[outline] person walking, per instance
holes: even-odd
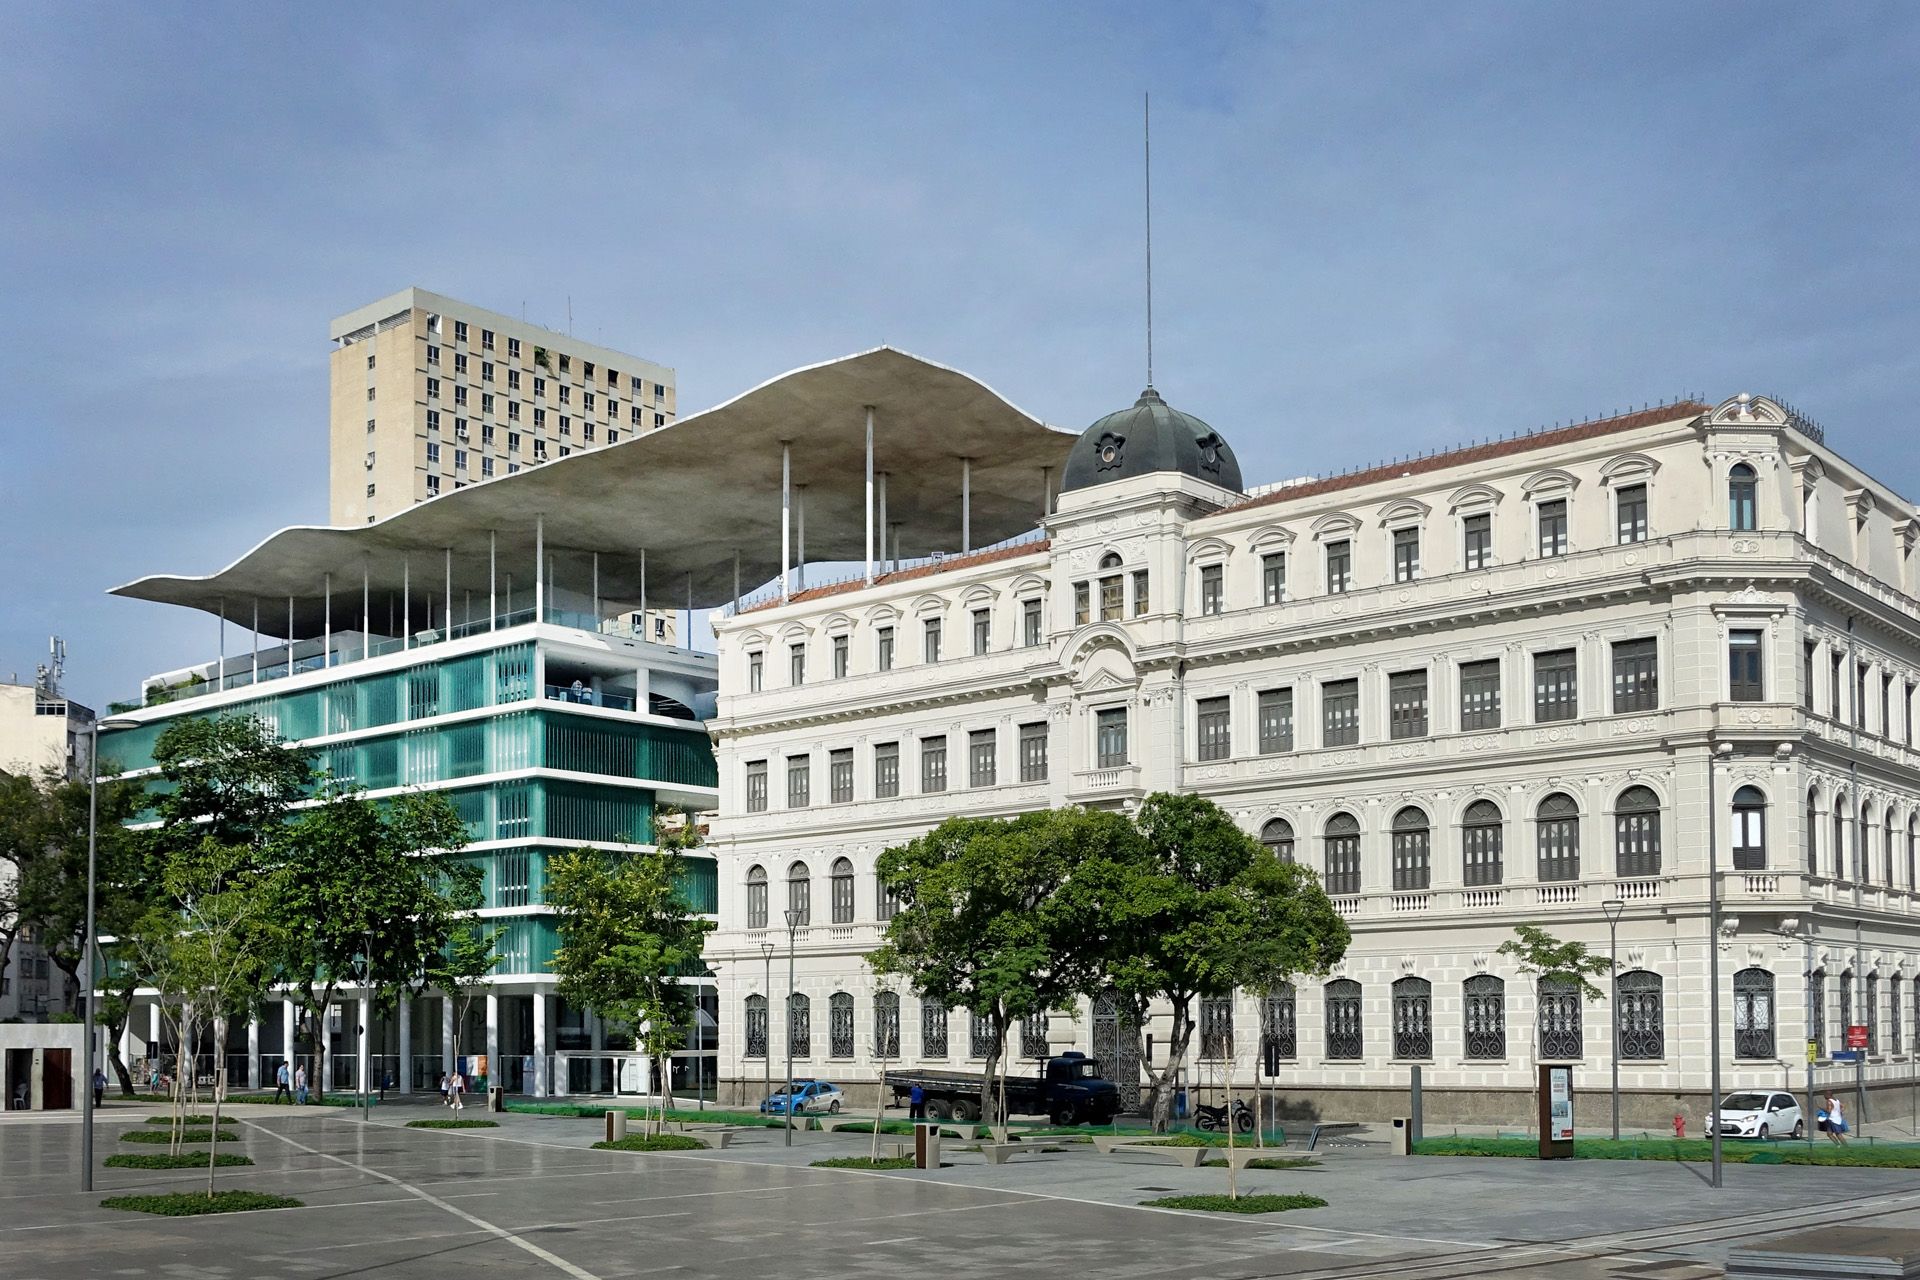
[[[294,1088],[294,1096],[297,1103],[303,1106],[307,1104],[309,1095],[306,1065],[302,1064],[296,1068],[293,1076]]]
[[[909,1099],[909,1117],[911,1121],[921,1121],[925,1119],[925,1093],[921,1085],[915,1084],[910,1088]]]
[[[272,1102],[279,1105],[284,1097],[288,1105],[292,1104],[291,1075],[287,1063],[283,1060],[279,1065],[276,1072],[276,1089]]]
[[[92,1080],[93,1096],[93,1105],[96,1110],[102,1106],[107,1082],[107,1078],[102,1068],[96,1066]]]
[[[457,1069],[449,1079],[448,1088],[451,1109],[457,1112],[464,1111],[463,1093],[465,1085],[464,1078]]]
[[[1846,1120],[1843,1106],[1836,1095],[1829,1093],[1826,1098],[1826,1118],[1825,1127],[1831,1142],[1843,1146],[1847,1144],[1848,1125]]]

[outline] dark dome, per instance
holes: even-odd
[[[1072,448],[1063,475],[1061,493],[1109,482],[1162,472],[1178,472],[1239,493],[1242,488],[1241,474],[1233,451],[1206,422],[1170,407],[1150,385],[1132,407],[1104,416],[1084,431]]]

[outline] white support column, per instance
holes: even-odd
[[[865,581],[868,586],[873,583],[875,562],[875,493],[874,444],[874,406],[868,405],[865,410]]]
[[[550,1055],[548,1039],[549,1009],[551,996],[543,992],[536,992],[532,999],[534,1072],[531,1084],[534,1097],[548,1096]]]
[[[647,570],[646,547],[641,547],[640,552],[640,562],[639,589],[641,624],[641,639],[645,641],[650,640],[651,634],[647,626]]]
[[[323,637],[323,651],[322,655],[323,669],[331,667],[331,576],[330,572],[323,575],[324,586]]]
[[[962,553],[967,554],[971,549],[971,459],[963,456],[962,489]]]
[[[600,628],[599,554],[596,549],[592,554],[592,609],[596,633]]]
[[[535,622],[539,623],[545,621],[546,566],[544,540],[544,515],[539,513],[536,517],[536,535],[535,556],[536,560],[535,597]]]
[[[149,1026],[147,1042],[148,1046],[147,1055],[151,1057],[159,1055],[162,1038],[162,1010],[157,1000],[149,1006]]]
[[[290,1084],[292,1071],[295,1063],[296,1019],[296,1006],[290,994],[283,997],[281,1002],[282,1016],[282,1057],[288,1064]]]
[[[256,1015],[249,1018],[247,1030],[247,1055],[248,1061],[246,1087],[250,1089],[257,1089],[261,1087],[260,1021]]]
[[[257,683],[259,672],[259,601],[256,596],[253,601],[253,618],[251,632],[251,665],[252,681]]]
[[[404,994],[398,1002],[398,1035],[397,1052],[399,1060],[395,1072],[395,1079],[398,1092],[403,1095],[410,1092],[412,1049],[412,997]]]
[[[370,610],[370,554],[363,558],[363,592],[361,622],[361,630],[363,635],[362,660],[370,656],[371,617]]]
[[[797,528],[797,553],[795,569],[798,590],[806,590],[805,568],[807,560],[805,518],[805,501],[806,485],[797,485],[796,490]]]
[[[401,612],[401,623],[403,650],[412,648],[412,631],[410,615],[410,556],[403,555],[403,578]]]
[[[888,551],[888,474],[881,471],[878,475],[878,513],[880,544],[880,569],[883,573],[888,571],[887,563]]]
[[[442,629],[444,640],[452,640],[453,594],[453,580],[451,558],[451,546],[445,548],[445,605]]]
[[[288,600],[287,627],[285,641],[285,648],[287,671],[287,675],[291,676],[294,672],[294,597],[289,595]]]
[[[790,588],[791,544],[791,512],[792,502],[791,485],[790,442],[782,440],[781,479],[781,568],[780,591],[783,602],[789,597]]]
[[[490,989],[486,997],[486,1019],[485,1046],[488,1074],[487,1081],[490,1088],[503,1076],[499,1066],[499,1032],[500,996]]]
[[[220,597],[218,608],[219,623],[218,632],[218,649],[217,682],[216,691],[224,688],[225,668],[225,631],[226,621],[224,611],[224,597]]]
[[[497,579],[497,531],[489,529],[489,591],[488,595],[489,611],[489,632],[497,629],[498,612]]]
[[[442,1014],[442,1033],[441,1058],[443,1075],[451,1075],[456,1068],[455,1049],[455,1001],[452,995],[441,996]]]
[[[376,1085],[372,1072],[371,1053],[371,1000],[369,995],[363,993],[357,1001],[356,1015],[359,1032],[357,1039],[357,1078],[360,1091],[369,1093]]]
[[[686,582],[687,590],[687,598],[685,628],[682,638],[681,647],[689,650],[693,649],[693,633],[694,591],[692,574],[688,573]]]

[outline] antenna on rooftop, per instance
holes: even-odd
[[[1153,384],[1151,210],[1151,137],[1150,92],[1143,95],[1144,182],[1145,204],[1145,273],[1146,295],[1146,384],[1150,389]]]

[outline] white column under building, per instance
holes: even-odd
[[[282,1018],[282,1058],[288,1064],[290,1073],[295,1063],[295,1049],[296,1007],[290,996],[281,1000]]]
[[[358,1087],[362,1093],[371,1091],[375,1083],[372,1072],[371,1053],[371,995],[364,994],[359,997],[357,1004],[357,1025],[359,1029],[357,1040],[357,1073]]]
[[[246,1087],[251,1090],[261,1088],[260,1020],[257,1016],[249,1017],[247,1032],[247,1074]]]
[[[455,999],[450,995],[441,997],[442,1011],[442,1035],[441,1058],[443,1075],[451,1075],[456,1068],[455,1051]]]
[[[412,997],[404,994],[398,1002],[398,1033],[397,1052],[399,1060],[394,1075],[397,1091],[401,1094],[409,1094],[412,1065]]]
[[[486,1029],[487,1083],[490,1088],[497,1083],[501,1076],[499,1065],[499,1028],[500,996],[490,990],[486,998]]]
[[[549,1091],[550,1052],[548,1042],[549,1012],[551,998],[548,994],[536,992],[532,999],[534,1073],[531,1083],[533,1097],[546,1097]]]

